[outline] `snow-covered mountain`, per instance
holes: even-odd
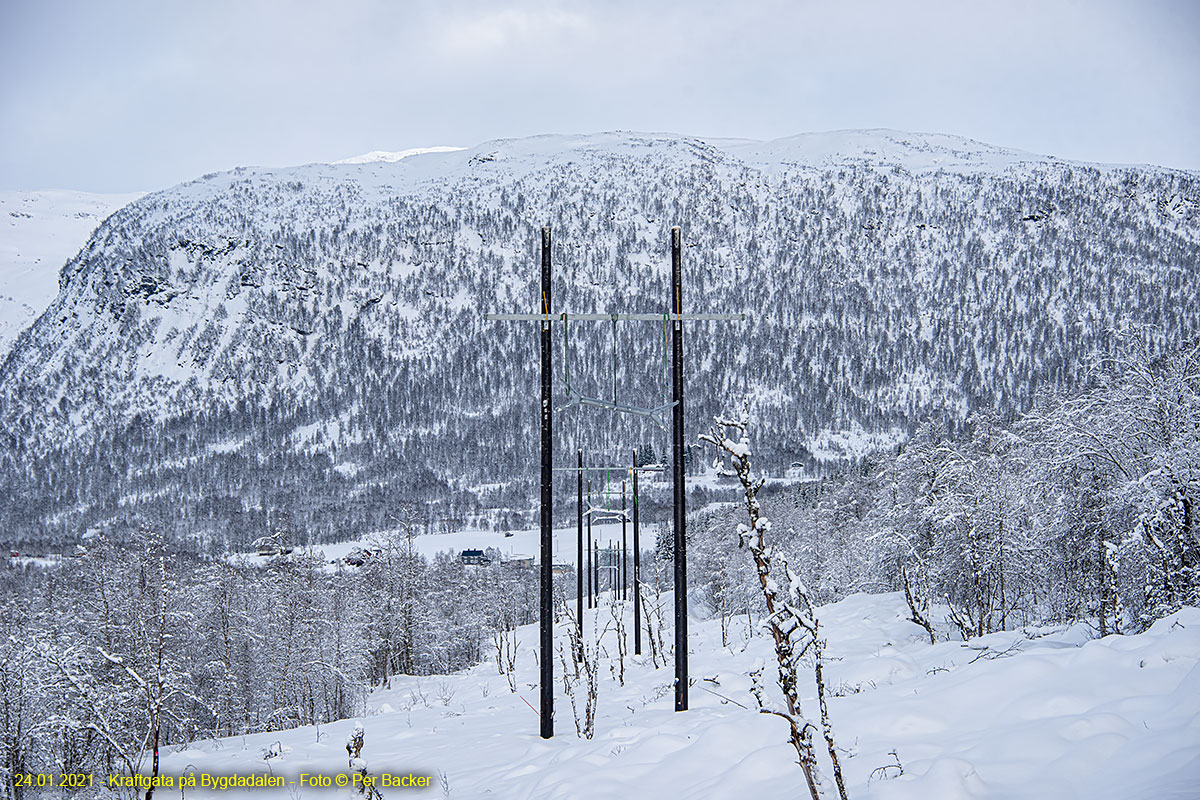
[[[429,501],[434,516],[454,526],[493,508],[528,512],[536,457],[536,348],[533,328],[483,321],[484,312],[536,310],[539,228],[554,226],[555,310],[663,312],[666,304],[669,227],[684,226],[685,309],[749,313],[746,324],[697,323],[687,339],[690,441],[706,419],[748,391],[769,441],[759,448],[765,466],[842,457],[859,442],[896,440],[918,419],[1027,408],[1037,390],[1078,387],[1091,354],[1105,350],[1115,329],[1148,323],[1172,339],[1200,331],[1200,175],[1168,169],[1071,163],[941,135],[852,130],[754,142],[633,133],[535,137],[364,163],[233,170],[148,195],[108,219],[66,267],[57,299],[17,343],[0,372],[2,520],[18,539],[74,537],[82,527],[136,515],[221,545],[243,543],[260,534],[265,513],[285,506],[317,538],[343,537],[378,527],[396,500]],[[570,382],[586,394],[611,395],[614,374],[620,398],[653,406],[665,393],[662,327],[632,322],[612,325],[577,323],[569,327]],[[665,452],[666,436],[651,423],[575,409],[558,415],[561,452],[581,447],[608,462],[639,446]]]
[[[0,195],[0,361],[7,354],[18,333],[33,322],[54,298],[58,290],[58,273],[64,263],[79,250],[99,223],[115,210],[138,198],[141,194],[95,194],[72,191],[2,191]]]
[[[449,152],[465,149],[461,147],[443,146],[424,148],[412,148],[399,151],[374,151],[334,162],[336,164],[392,163],[411,156],[430,153]]]

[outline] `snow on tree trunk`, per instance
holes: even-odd
[[[348,755],[348,765],[351,777],[351,796],[365,797],[369,800],[382,800],[382,795],[367,774],[368,762],[360,755],[364,744],[364,729],[361,722],[356,722],[352,731],[347,737],[345,748]]]
[[[767,617],[762,623],[771,632],[776,656],[778,682],[784,696],[786,708],[782,709],[769,705],[757,680],[762,669],[755,672],[754,693],[761,712],[775,715],[789,721],[791,743],[796,751],[812,800],[821,800],[822,780],[812,742],[812,733],[816,726],[803,715],[797,684],[797,672],[802,658],[812,651],[822,728],[839,797],[846,800],[847,796],[827,708],[822,659],[825,642],[820,639],[819,623],[806,587],[789,565],[785,556],[766,543],[771,522],[763,516],[757,495],[765,481],[751,477],[748,400],[739,419],[717,418],[709,433],[699,437],[729,456],[743,489],[749,525],[738,525],[739,547],[746,547],[752,556],[767,609]],[[786,578],[787,586],[782,589],[773,576],[777,573]],[[737,439],[728,438],[724,432],[733,429]]]

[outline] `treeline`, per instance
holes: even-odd
[[[445,674],[480,662],[494,633],[534,621],[537,610],[534,568],[504,564],[470,568],[443,554],[430,562],[413,552],[410,538],[395,534],[378,541],[375,554],[356,570],[333,566],[319,556],[294,554],[258,567],[221,560],[204,562],[172,552],[159,532],[143,528],[124,541],[92,541],[87,554],[51,567],[11,567],[4,572],[0,646],[0,796],[20,796],[12,777],[24,773],[119,773],[154,769],[150,755],[160,747],[212,736],[226,736],[328,722],[362,713],[367,692],[397,674]]]
[[[1090,388],[1072,395],[1043,397],[1028,413],[1006,419],[976,413],[960,436],[951,437],[938,425],[926,424],[897,452],[867,460],[840,477],[769,495],[762,500],[775,537],[822,602],[857,591],[904,591],[909,600],[911,617],[935,636],[952,630],[964,638],[1024,626],[1091,620],[1098,634],[1136,632],[1184,605],[1200,605],[1200,341],[1159,349],[1148,336],[1123,338],[1121,352],[1090,369]],[[693,581],[714,613],[724,616],[753,608],[748,560],[739,558],[731,525],[736,509],[715,509],[696,516],[692,528]]]

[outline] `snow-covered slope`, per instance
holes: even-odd
[[[819,611],[828,641],[826,679],[833,692],[829,707],[853,800],[1104,800],[1193,798],[1200,781],[1200,610],[1186,608],[1137,636],[1096,638],[1085,626],[993,634],[973,641],[929,645],[921,629],[907,620],[901,595],[855,595]],[[616,634],[608,606],[586,617],[587,629],[608,624],[600,666],[595,738],[577,738],[569,700],[556,682],[556,738],[538,738],[536,629],[521,628],[516,693],[491,661],[458,675],[393,678],[392,687],[369,696],[363,753],[370,775],[430,775],[432,788],[414,795],[469,800],[491,798],[552,800],[790,798],[803,796],[803,782],[782,720],[755,712],[748,674],[758,663],[771,663],[770,639],[761,634],[747,640],[744,620],[737,620],[728,646],[722,647],[719,621],[693,623],[690,662],[694,682],[688,713],[673,712],[670,667],[655,669],[648,656],[626,658],[625,684],[619,685]],[[202,743],[165,755],[163,773],[174,777],[188,771],[214,775],[270,773],[294,782],[275,794],[263,789],[206,793],[188,788],[188,798],[322,796],[318,790],[295,784],[301,773],[334,776],[347,773],[344,743],[353,721]],[[817,710],[810,678],[803,685],[803,708],[815,718]],[[629,607],[617,607],[629,629]]]
[[[145,196],[109,219],[65,269],[60,294],[0,369],[0,438],[14,449],[0,455],[0,493],[23,500],[0,509],[0,522],[17,537],[75,536],[87,526],[140,514],[186,535],[231,537],[243,547],[261,534],[261,508],[289,507],[315,539],[348,538],[386,527],[385,507],[398,497],[419,503],[449,526],[528,521],[535,450],[536,360],[530,328],[484,321],[484,312],[536,309],[539,228],[554,226],[554,308],[579,312],[666,310],[669,228],[684,226],[685,308],[750,314],[744,325],[699,324],[688,329],[688,439],[735,398],[752,393],[755,418],[772,434],[760,452],[764,469],[835,460],[867,442],[896,441],[913,422],[933,416],[957,424],[973,411],[1026,409],[1040,390],[1076,388],[1093,353],[1106,351],[1117,328],[1149,324],[1174,341],[1200,332],[1200,179],[1191,172],[1068,163],[941,135],[864,131],[806,135],[765,143],[628,133],[536,136],[370,163],[233,170]],[[655,325],[607,325],[575,325],[569,329],[570,381],[586,395],[611,396],[615,352],[619,399],[653,407],[665,397],[663,336]],[[651,423],[572,409],[558,418],[559,447],[625,463],[633,446],[666,453],[665,433]]]
[[[770,168],[802,166],[817,169],[868,162],[879,167],[896,166],[908,172],[933,172],[939,170],[956,173],[999,172],[1011,166],[1052,163],[1056,159],[1012,149],[999,147],[952,135],[910,133],[884,129],[807,133],[766,142],[731,143],[722,148],[751,162]]]
[[[448,152],[465,149],[461,147],[441,146],[424,148],[412,148],[399,151],[373,151],[357,156],[333,162],[339,164],[392,163],[411,156],[429,153]]]
[[[141,196],[137,194],[94,194],[72,191],[0,191],[0,362],[4,359],[18,333],[30,324],[51,303],[58,291],[58,275],[63,264],[83,246],[97,225],[112,212]]]

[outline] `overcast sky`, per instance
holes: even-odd
[[[0,0],[0,189],[70,188],[107,192],[150,190],[239,165],[284,165],[335,160],[378,149],[474,144],[501,137],[624,129],[767,139],[809,131],[878,127],[957,134],[994,144],[1082,160],[1153,163],[1200,170],[1200,2],[1181,0],[983,2],[704,0],[487,1],[353,0]]]

